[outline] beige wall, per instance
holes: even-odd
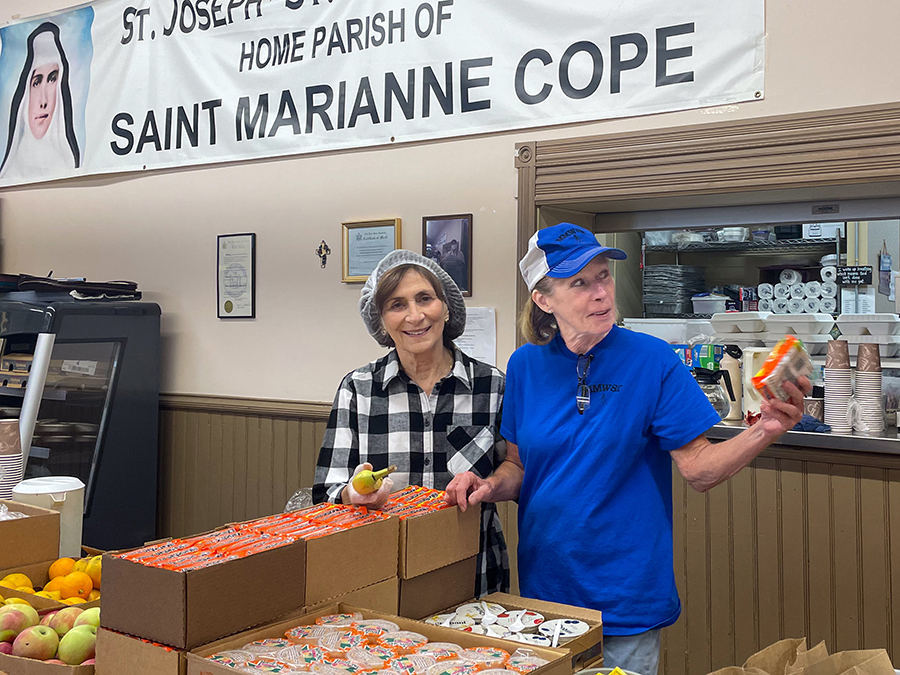
[[[767,5],[766,98],[762,101],[722,108],[381,149],[64,182],[47,187],[0,191],[0,229],[3,271],[87,277],[94,280],[133,279],[163,310],[164,353],[163,392],[329,401],[342,374],[381,353],[366,335],[355,310],[360,286],[340,284],[340,221],[396,217],[403,219],[403,246],[421,250],[421,216],[473,212],[474,272],[472,306],[496,306],[498,323],[498,362],[502,367],[514,347],[516,175],[513,163],[514,144],[520,141],[655,128],[900,100],[900,82],[895,67],[900,60],[900,45],[893,33],[900,20],[900,5],[894,0],[869,0],[849,6],[838,0],[795,2],[774,0]],[[257,320],[244,322],[215,319],[215,235],[247,230],[258,233]],[[0,21],[74,5],[64,0],[0,0]],[[334,251],[326,270],[320,270],[314,250],[324,238]]]

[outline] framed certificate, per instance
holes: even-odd
[[[218,235],[217,240],[217,291],[218,319],[242,318],[255,318],[255,255],[256,233],[251,233],[240,234]]]
[[[401,219],[390,219],[388,220],[349,222],[342,223],[342,247],[343,251],[342,282],[349,283],[365,281],[385,255],[400,247],[401,237]]]

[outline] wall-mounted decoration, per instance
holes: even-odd
[[[457,215],[429,216],[423,218],[423,255],[436,261],[451,277],[455,281],[463,296],[472,296],[472,214],[455,214]]]
[[[316,250],[316,255],[320,258],[321,268],[325,269],[327,262],[327,258],[331,253],[331,249],[323,239],[320,244]]]
[[[342,247],[343,255],[342,282],[365,282],[380,260],[390,252],[401,247],[401,219],[388,219],[386,220],[349,222],[342,223]]]
[[[244,233],[240,234],[218,235],[217,240],[217,265],[218,275],[217,292],[218,318],[224,319],[237,318],[255,318],[255,255],[256,233]]]

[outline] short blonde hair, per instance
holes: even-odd
[[[549,344],[559,331],[553,315],[543,311],[534,302],[530,294],[519,317],[519,328],[524,338],[529,342],[539,346]],[[543,277],[535,286],[534,290],[546,295],[552,295],[554,290],[554,281],[549,277]]]

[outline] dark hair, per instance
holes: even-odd
[[[382,275],[377,284],[374,297],[374,303],[379,316],[383,315],[385,306],[396,290],[408,272],[413,271],[421,275],[432,287],[437,298],[449,309],[449,304],[442,284],[435,274],[429,269],[417,264],[407,263],[392,268]],[[443,332],[443,345],[452,350],[454,346],[452,341],[447,337],[447,333]],[[388,336],[389,341],[393,344],[393,340]]]
[[[555,336],[559,330],[553,315],[543,311],[533,300],[530,294],[519,317],[519,327],[523,336],[528,342],[538,345],[547,345]],[[534,289],[544,295],[552,295],[554,290],[553,279],[544,276],[536,285]]]
[[[74,131],[72,99],[69,83],[69,66],[65,52],[61,44],[58,26],[50,22],[45,22],[38,26],[27,38],[27,53],[22,73],[12,99],[7,145],[0,169],[5,166],[10,154],[15,136],[18,114],[12,114],[12,110],[18,112],[23,100],[28,83],[31,78],[31,73],[34,57],[34,41],[40,33],[48,32],[52,34],[62,62],[60,66],[62,71],[59,82],[59,86],[63,105],[62,115],[66,138],[70,149],[73,155],[74,165],[76,169],[80,167],[80,153],[76,136]]]

